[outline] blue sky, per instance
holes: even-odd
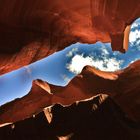
[[[48,57],[15,71],[8,73],[4,75],[0,76],[0,105],[4,104],[17,98],[19,98],[25,95],[29,92],[31,88],[32,82],[35,79],[41,79],[55,85],[65,86],[74,76],[81,72],[82,68],[86,65],[90,65],[95,67],[98,69],[106,71],[114,71],[125,68],[126,67],[131,63],[136,60],[140,59],[140,18],[139,18],[132,24],[131,29],[129,40],[129,47],[128,51],[124,54],[121,53],[116,51],[117,52],[112,52],[111,48],[110,43],[104,43],[98,42],[94,44],[83,44],[79,43],[73,44],[69,46],[65,49],[59,52],[53,54]]]

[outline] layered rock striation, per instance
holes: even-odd
[[[64,49],[67,46],[71,44],[76,42],[89,43],[94,43],[98,41],[107,42],[111,42],[113,50],[117,50],[122,51],[127,50],[128,44],[128,36],[129,30],[125,30],[131,23],[140,16],[140,0],[117,0],[113,1],[107,0],[91,0],[87,1],[81,0],[73,1],[75,0],[57,0],[53,1],[49,0],[29,0],[15,0],[11,2],[10,0],[1,0],[0,3],[0,68],[0,74],[3,74],[19,68],[29,64],[47,56],[55,52],[56,51]]]

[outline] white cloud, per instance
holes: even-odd
[[[133,31],[130,32],[129,37],[129,41],[130,43],[134,43],[139,37],[140,39],[140,30],[134,30],[136,31],[131,32]]]
[[[73,48],[65,55],[68,57],[72,57],[74,53],[78,51],[78,48]]]
[[[104,57],[104,59],[96,59],[98,58],[94,59],[93,57],[89,56],[85,57],[82,55],[77,54],[77,55],[74,56],[69,64],[66,65],[66,68],[70,71],[76,74],[80,73],[82,71],[83,67],[87,65],[94,66],[94,67],[103,71],[115,71],[120,69],[121,68],[120,65],[121,65],[123,61],[121,60],[116,60],[116,58],[112,58]]]
[[[83,55],[78,55],[78,54],[74,56],[71,61],[70,64],[67,64],[66,68],[67,66],[67,70],[68,69],[72,72],[76,74],[80,73],[84,66],[88,65],[92,65],[93,63],[93,62],[92,58],[88,56],[89,57],[83,57]]]

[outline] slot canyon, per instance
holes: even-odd
[[[91,139],[100,140],[104,139],[113,140],[140,140],[140,60],[136,60],[128,65],[127,67],[114,71],[104,71],[88,65],[84,66],[81,71],[70,80],[67,85],[61,86],[53,84],[38,78],[33,80],[31,89],[28,94],[20,98],[16,98],[0,106],[0,140],[20,140],[29,140],[33,139],[42,140],[93,140]],[[110,43],[113,51],[117,51],[124,55],[129,49],[129,36],[131,27],[134,21],[140,17],[140,0],[11,0],[0,0],[0,77],[23,67],[28,74],[31,70],[26,67],[65,49],[69,46],[78,42],[81,43],[94,44],[98,42],[106,43]],[[2,85],[2,81],[0,81],[0,86]]]

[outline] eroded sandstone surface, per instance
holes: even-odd
[[[75,42],[94,43],[98,41],[107,42],[111,42],[113,50],[117,50],[122,51],[127,50],[128,33],[126,29],[136,19],[140,16],[140,0],[89,0],[91,1],[85,0],[54,0],[56,1],[48,0],[13,0],[12,2],[9,0],[0,0],[0,74],[6,73],[24,66],[43,58],[55,52],[63,49],[67,46]],[[48,84],[39,80],[33,82],[32,91],[24,97],[20,99],[17,99],[0,107],[0,124],[17,122],[40,112],[46,107],[51,106],[57,103],[66,106],[71,105],[70,107],[61,109],[71,110],[69,108],[73,108],[71,104],[75,103],[79,105],[77,101],[91,98],[96,96],[99,94],[106,94],[110,96],[119,106],[112,109],[118,113],[117,109],[120,107],[128,116],[130,118],[136,121],[140,121],[140,71],[140,61],[137,61],[124,70],[112,73],[104,73],[88,66],[84,68],[81,74],[77,76],[65,87],[60,87]],[[111,118],[111,112],[107,112],[108,108],[114,105],[109,101],[107,106],[103,104],[102,110],[96,117],[96,113],[89,117],[88,119],[92,117],[93,125],[94,129],[91,129],[92,132],[100,128],[97,126],[105,126],[113,122],[108,117]],[[139,129],[138,127],[137,130],[130,128],[130,124],[122,125],[122,126],[128,129],[124,131],[129,135],[124,135],[126,139],[139,139],[139,137],[136,133]],[[118,137],[122,135],[121,130],[118,136],[115,132],[122,129],[117,128],[113,134]],[[117,116],[117,121],[125,123],[126,122],[118,117],[125,114]],[[19,122],[23,130],[25,121]],[[76,129],[77,133],[85,132],[85,128],[81,131]],[[32,122],[32,117],[26,121]],[[109,127],[111,131],[114,126],[111,125]],[[103,118],[97,122],[99,116]],[[7,128],[2,129],[8,129],[11,134],[11,129]],[[113,139],[110,134],[106,133],[112,139]],[[91,103],[87,100],[85,104]],[[87,106],[82,107],[88,110]],[[127,32],[127,38],[124,31]],[[108,119],[107,123],[104,118]],[[124,46],[124,38],[126,42]],[[60,115],[56,114],[56,118]],[[80,114],[76,114],[73,116],[77,116]],[[74,131],[70,131],[70,133],[74,133]],[[136,134],[132,134],[134,130]],[[98,139],[101,135],[97,135]],[[48,92],[54,93],[52,95]],[[19,129],[18,126],[16,131]],[[95,104],[94,108],[96,108]],[[71,114],[73,114],[72,110]]]
[[[132,22],[140,16],[140,0],[116,0],[112,1],[108,0],[76,0],[54,0],[56,1],[48,0],[19,0],[15,0],[11,2],[10,0],[1,0],[0,3],[0,68],[0,74],[6,73],[24,66],[36,61],[49,55],[56,51],[61,50],[67,46],[73,43],[77,42],[90,43],[94,43],[98,41],[107,42],[111,42],[113,50],[118,50],[123,52],[127,47],[127,45],[123,47],[123,43],[127,44],[124,39],[124,32],[127,26],[132,24]]]

